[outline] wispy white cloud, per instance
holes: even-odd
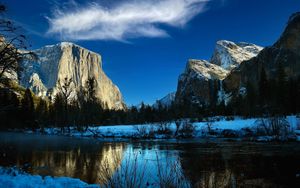
[[[167,31],[161,28],[161,25],[166,25],[174,27],[182,28],[194,17],[205,10],[205,5],[210,0],[146,0],[142,1],[128,0],[110,7],[105,7],[97,3],[91,3],[83,7],[72,1],[72,8],[70,7],[62,9],[55,8],[51,17],[48,17],[49,23],[49,29],[47,34],[59,36],[63,39],[76,40],[113,40],[124,41],[130,38],[145,37],[164,37],[168,36]]]

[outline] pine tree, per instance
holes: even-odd
[[[58,83],[58,91],[61,95],[63,97],[64,103],[68,104],[70,102],[71,96],[74,91],[73,82],[71,78],[69,80],[66,76],[62,82],[59,78]]]
[[[95,103],[97,99],[96,96],[96,89],[95,91],[96,85],[96,81],[94,77],[92,77],[88,79],[86,83],[86,89],[87,97],[88,101],[95,101]]]
[[[58,126],[62,128],[62,131],[66,123],[66,115],[65,117],[66,112],[66,108],[65,106],[66,104],[62,95],[63,94],[57,93],[55,96],[54,100],[53,109],[54,117],[56,126]]]
[[[268,82],[266,74],[264,67],[262,67],[260,75],[259,86],[259,102],[261,107],[262,107],[266,104],[268,97],[269,93],[268,92],[269,85],[268,87]]]
[[[286,100],[287,104],[286,105],[286,109],[287,111],[285,112],[295,114],[297,111],[297,97],[298,99],[297,92],[297,83],[294,79],[290,78],[288,82],[288,86],[287,95],[288,100]]]
[[[244,108],[245,112],[244,112],[245,114],[244,115],[248,116],[252,116],[256,114],[255,108],[256,106],[256,96],[257,98],[253,85],[248,81],[246,86],[246,90],[247,92],[244,105],[245,105]]]
[[[3,129],[16,127],[20,124],[20,120],[21,122],[23,121],[18,118],[14,118],[16,117],[19,117],[20,113],[19,112],[19,100],[16,94],[13,92],[9,90],[4,88],[0,88],[0,120],[1,118],[0,125],[0,129]]]
[[[277,71],[277,88],[276,86],[277,92],[276,91],[277,97],[277,105],[278,113],[282,114],[285,113],[286,109],[286,106],[285,106],[287,98],[286,94],[287,92],[287,84],[286,75],[284,69],[284,68],[281,62],[278,64]]]
[[[275,112],[278,112],[278,96],[277,98],[278,92],[277,94],[278,90],[277,80],[275,77],[274,79],[270,79],[269,82],[269,95],[268,99],[269,103],[268,106],[269,104],[269,109],[272,116]]]
[[[210,105],[209,103],[211,110],[212,108],[212,112],[214,112],[216,108],[218,100],[218,98],[219,84],[218,80],[213,80],[209,82],[210,90]]]
[[[35,111],[33,99],[32,93],[29,88],[27,88],[24,95],[22,100],[21,101],[21,111],[23,119],[25,126],[33,128],[35,125]]]
[[[218,115],[226,115],[226,106],[224,100],[223,100],[220,102],[220,105],[219,103],[217,107]]]
[[[300,111],[300,98],[299,100],[300,92],[300,75],[297,79],[296,86],[296,97],[297,95],[296,102],[296,112],[299,113]]]
[[[96,81],[94,77],[92,77],[88,79],[86,83],[86,110],[85,108],[87,122],[86,123],[90,125],[95,124],[101,119],[100,115],[103,113],[103,109],[101,104],[99,100],[97,99],[96,94]]]
[[[139,110],[139,122],[137,123],[145,123],[146,119],[145,121],[145,111],[146,107],[144,103],[145,102],[142,102]]]
[[[138,122],[139,114],[138,116],[139,111],[138,111],[137,107],[133,106],[130,108],[129,115],[128,114],[129,118],[128,116],[129,120],[129,123],[134,123]]]
[[[73,123],[72,122],[72,120],[69,116],[69,104],[71,101],[72,94],[74,94],[74,89],[73,80],[70,78],[65,77],[63,81],[62,82],[59,78],[58,83],[58,93],[56,97],[58,97],[58,99],[55,99],[62,103],[60,107],[62,107],[65,109],[61,109],[64,116],[60,118],[61,122],[61,126],[66,127],[67,127],[70,132],[69,124]]]
[[[38,122],[38,123],[42,129],[43,129],[46,124],[47,124],[48,114],[48,109],[47,102],[45,100],[41,99],[39,99],[39,102],[36,108],[36,114]]]

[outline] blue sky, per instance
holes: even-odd
[[[62,1],[54,0],[7,0],[2,2],[8,7],[7,16],[23,27],[26,32],[33,49],[49,44],[53,44],[63,41],[71,41],[102,55],[104,70],[107,74],[120,89],[127,104],[137,104],[143,101],[150,104],[169,93],[176,90],[178,76],[182,73],[189,58],[198,59],[210,59],[213,52],[216,41],[223,39],[239,42],[241,41],[253,43],[263,46],[271,45],[276,41],[282,32],[290,15],[295,12],[300,11],[300,0],[294,0],[157,0],[113,0],[97,0],[93,1],[83,0]]]

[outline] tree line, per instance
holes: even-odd
[[[167,107],[160,103],[155,107],[142,103],[139,107],[133,106],[123,110],[108,109],[106,104],[101,102],[96,96],[96,83],[95,78],[89,78],[86,82],[84,86],[80,88],[79,92],[75,92],[74,86],[72,79],[66,78],[62,80],[58,80],[57,90],[56,94],[53,98],[45,99],[35,96],[28,87],[21,96],[8,87],[0,89],[0,115],[2,128],[23,128],[28,127],[30,128],[57,127],[68,130],[69,126],[76,127],[80,130],[85,130],[88,126],[101,125],[128,124],[139,124],[168,121],[172,121],[183,118],[192,118],[196,121],[200,121],[204,118],[210,116],[229,116],[238,115],[247,117],[295,114],[300,111],[300,101],[297,96],[300,96],[300,76],[298,79],[288,78],[283,69],[282,65],[279,64],[275,78],[268,78],[264,68],[261,69],[258,86],[254,87],[251,83],[247,83],[246,88],[246,94],[238,94],[227,106],[223,101],[219,103],[215,101],[208,105],[198,105],[190,103],[187,99],[180,104],[173,104]]]
[[[58,80],[57,93],[53,98],[48,98],[44,99],[40,97],[35,96],[28,87],[21,96],[12,89],[8,87],[0,89],[0,114],[2,129],[9,128],[33,128],[56,127],[60,127],[67,130],[71,126],[76,127],[81,130],[87,129],[88,126],[99,125],[126,124],[140,124],[171,120],[176,115],[172,108],[165,108],[160,103],[157,108],[142,103],[139,109],[134,106],[124,110],[118,110],[108,109],[106,104],[97,99],[95,90],[96,84],[95,78],[89,78],[84,87],[80,87],[80,91],[76,92],[73,85],[72,79],[66,78],[62,80]]]
[[[259,76],[259,80],[258,85],[254,85],[250,82],[246,83],[246,96],[238,95],[227,107],[231,114],[246,116],[267,116],[282,115],[295,114],[300,112],[300,76],[294,77],[289,76],[285,73],[283,65],[279,63],[276,68],[276,73],[274,77],[267,77],[266,71],[264,67],[261,68]]]

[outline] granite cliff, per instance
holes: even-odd
[[[265,48],[255,57],[241,63],[241,65],[232,70],[232,71],[224,81],[223,85],[226,92],[234,96],[236,94],[245,87],[247,83],[251,83],[253,87],[257,89],[258,84],[260,79],[260,74],[263,67],[266,73],[267,79],[275,79],[277,76],[277,70],[280,65],[283,69],[286,76],[287,74],[287,79],[297,79],[300,75],[300,13],[294,13],[290,18],[286,27],[284,31],[278,40],[271,46]]]
[[[223,80],[227,77],[234,68],[239,67],[242,62],[251,58],[257,55],[263,48],[259,46],[252,44],[243,42],[239,43],[235,43],[230,41],[223,40],[217,41],[214,53],[210,61],[202,60],[189,60],[186,67],[184,73],[179,76],[175,102],[177,103],[187,103],[203,105],[208,105],[214,101],[228,101],[229,97],[224,91],[222,85]]]
[[[22,86],[30,88],[35,94],[42,97],[53,96],[57,93],[57,89],[60,81],[64,80],[65,78],[72,79],[72,84],[74,89],[72,97],[76,97],[82,86],[83,88],[89,78],[95,78],[96,96],[108,109],[124,109],[125,105],[123,101],[121,92],[115,84],[107,77],[102,68],[102,63],[101,56],[98,54],[72,43],[63,42],[55,45],[49,45],[33,51],[38,57],[37,61],[23,61],[22,64],[24,70],[20,76],[20,83]]]

